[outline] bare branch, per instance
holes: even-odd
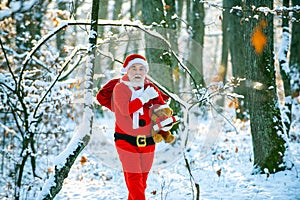
[[[78,60],[70,67],[70,70],[66,71],[66,73],[62,75],[61,74],[62,78],[61,76],[58,81],[62,81],[62,80],[66,79],[66,77],[70,75],[78,65],[80,61],[81,61],[83,56],[80,56]],[[62,66],[63,69],[66,65],[68,65],[71,60],[76,56],[79,51],[87,51],[87,48],[81,47],[82,48],[77,48],[77,49],[75,52],[74,49],[72,53],[67,60]]]
[[[190,176],[190,180],[192,187],[193,195],[193,199],[195,199],[195,194],[196,196],[196,200],[199,200],[200,198],[200,188],[199,184],[195,182],[194,175],[193,177],[192,171],[190,167],[189,162],[185,154],[185,152],[183,152],[183,154],[186,166]],[[194,186],[196,190],[195,192],[194,190]]]
[[[1,38],[0,37],[0,42],[1,48],[4,54],[5,59],[7,64],[7,66],[12,77],[15,83],[15,87],[17,87],[17,81],[12,70],[7,57],[6,52],[3,45]],[[10,87],[6,86],[6,87],[10,89]]]

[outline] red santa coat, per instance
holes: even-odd
[[[151,120],[151,110],[152,106],[157,105],[155,104],[163,105],[168,98],[169,97],[159,91],[157,87],[152,83],[146,79],[145,81],[144,88],[149,86],[154,87],[159,94],[157,98],[151,100],[143,106],[141,100],[137,98],[131,101],[132,93],[130,83],[127,75],[125,75],[121,78],[120,83],[116,84],[116,85],[113,91],[113,96],[112,101],[113,108],[112,108],[115,113],[116,122],[115,123],[115,132],[132,135],[132,136],[143,135],[149,135],[152,127]],[[139,120],[143,120],[145,126],[134,129],[133,126],[133,113],[137,111],[143,107],[143,115],[139,115]]]
[[[135,136],[141,135],[150,136],[152,127],[151,118],[151,108],[157,104],[161,105],[164,104],[168,97],[159,91],[152,83],[145,79],[144,89],[149,86],[154,87],[159,95],[157,98],[151,100],[143,105],[140,99],[138,98],[132,100],[132,94],[135,89],[131,86],[127,75],[124,75],[121,79],[119,83],[116,84],[113,91],[112,106],[112,110],[115,114],[116,121],[115,124],[115,132]],[[123,140],[116,140],[116,146],[123,169],[127,188],[129,192],[128,196],[128,200],[135,200],[133,199],[145,200],[146,181],[153,162],[154,156],[155,145],[151,145],[143,147],[134,146]],[[144,125],[137,128],[133,128],[133,114],[142,108],[143,110],[142,114],[138,116],[140,121],[142,120]]]

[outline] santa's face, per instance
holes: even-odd
[[[141,64],[137,63],[135,64],[134,64],[128,69],[127,74],[130,81],[131,82],[135,85],[138,86],[143,86],[145,78],[147,72],[145,67]]]

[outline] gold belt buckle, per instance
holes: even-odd
[[[146,140],[146,136],[144,135],[138,135],[136,138],[136,143],[138,147],[145,147],[147,144]]]

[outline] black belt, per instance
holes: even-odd
[[[115,141],[120,140],[124,140],[130,143],[131,145],[140,147],[144,147],[150,145],[154,145],[155,143],[152,137],[147,137],[146,135],[130,136],[132,135],[117,133],[117,131],[114,135]]]

